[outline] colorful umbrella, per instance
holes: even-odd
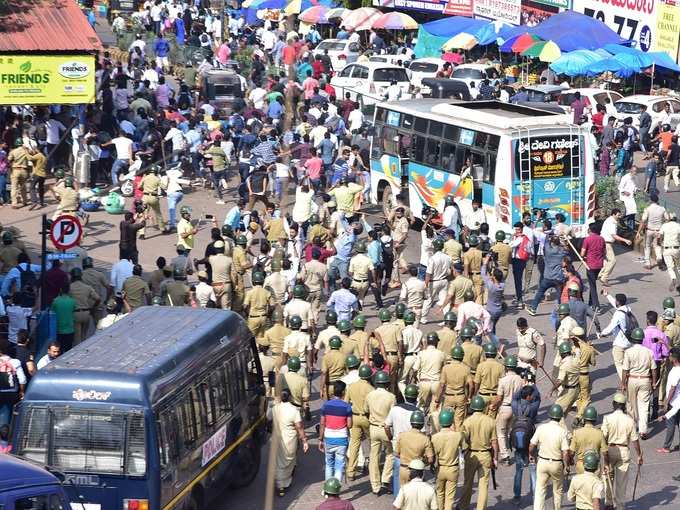
[[[468,50],[472,48],[477,45],[479,41],[477,39],[474,35],[465,32],[461,32],[447,41],[442,47],[445,51],[450,51],[456,49],[463,49]]]
[[[521,53],[522,56],[537,58],[543,62],[553,62],[561,57],[561,52],[558,46],[552,41],[540,41],[536,42]]]
[[[326,15],[326,19],[343,18],[352,11],[348,10],[350,9],[348,9],[340,7],[336,8],[333,8],[327,11]]]
[[[379,29],[406,30],[416,30],[419,28],[419,24],[409,15],[399,12],[389,12],[382,15],[375,20],[372,25],[372,28]]]
[[[344,17],[341,26],[346,29],[357,31],[366,30],[370,30],[373,23],[383,14],[378,10],[371,7],[362,7],[352,11]]]
[[[521,53],[541,39],[537,37],[526,33],[518,37],[512,45],[511,48],[512,52],[517,53]]]
[[[300,13],[299,19],[307,23],[318,24],[328,24],[329,22],[327,16],[328,11],[329,11],[328,7],[321,5],[317,5],[307,9]]]

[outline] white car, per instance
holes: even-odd
[[[647,105],[647,112],[652,116],[652,122],[650,132],[661,123],[669,123],[674,131],[680,122],[680,100],[674,97],[668,96],[636,95],[625,97],[614,103],[616,110],[616,117],[621,123],[627,117],[632,117],[634,126],[639,128],[639,115],[642,110],[642,105]],[[666,105],[670,105],[670,111],[668,116],[665,110]]]
[[[327,49],[333,69],[336,73],[348,64],[356,61],[362,53],[361,45],[358,43],[340,39],[327,39],[320,42],[312,52],[314,56],[323,55]]]
[[[624,97],[617,92],[605,89],[595,88],[577,88],[575,89],[568,89],[563,91],[558,99],[558,104],[564,108],[567,113],[571,113],[571,105],[576,97],[574,95],[577,90],[590,106],[591,114],[596,113],[595,109],[597,104],[604,105],[606,109],[606,115],[616,115],[616,110],[614,103]]]
[[[405,68],[398,66],[375,62],[349,64],[331,79],[331,85],[335,88],[337,97],[345,97],[346,92],[350,92],[350,98],[357,101],[363,102],[363,105],[371,105],[385,100],[387,91],[392,81],[396,81],[401,91],[401,99],[410,99],[412,87]]]
[[[501,75],[495,67],[487,64],[461,64],[454,68],[451,78],[465,83],[471,91],[471,84],[475,83],[475,88],[478,92],[480,83],[485,79],[489,79],[491,85],[494,85],[501,80]]]
[[[369,62],[387,63],[388,64],[404,67],[409,60],[408,56],[403,54],[396,54],[398,55],[390,54],[375,54],[369,57]]]
[[[422,79],[427,78],[436,78],[438,72],[442,70],[446,62],[442,59],[438,58],[421,58],[419,59],[415,59],[409,62],[408,69],[411,76],[411,82],[416,87],[422,87]],[[430,92],[428,87],[428,90],[422,92],[425,94]]]

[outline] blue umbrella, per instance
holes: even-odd
[[[654,59],[648,54],[636,48],[628,47],[615,44],[606,44],[604,49],[615,56],[620,58],[621,62],[631,67],[646,68],[654,64]]]
[[[628,77],[640,71],[641,69],[637,63],[635,56],[630,54],[620,53],[620,54],[594,63],[588,68],[586,74],[592,76],[600,74],[604,72],[612,72],[621,77]]]
[[[515,27],[499,21],[492,21],[478,30],[472,33],[479,42],[480,45],[485,45],[495,43],[499,40],[504,40],[507,35],[514,33]]]
[[[577,50],[566,53],[563,53],[561,57],[549,65],[550,69],[559,74],[564,74],[568,76],[573,76],[584,75],[593,64],[603,59],[603,56],[591,50]]]
[[[649,52],[648,54],[653,60],[656,67],[662,67],[673,71],[680,72],[680,68],[666,52],[661,51],[657,52]]]

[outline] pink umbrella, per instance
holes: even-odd
[[[307,23],[318,24],[328,24],[329,22],[327,15],[329,8],[323,5],[315,5],[305,10],[299,15],[299,19]]]
[[[352,11],[344,17],[341,26],[346,29],[357,31],[365,30],[369,30],[372,28],[372,24],[383,14],[376,9],[371,7],[362,7]]]
[[[408,30],[416,30],[420,27],[413,18],[406,14],[399,12],[390,12],[382,15],[375,20],[372,25],[372,28],[379,29]]]

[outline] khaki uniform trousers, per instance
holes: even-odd
[[[399,377],[400,372],[399,367],[398,356],[391,354],[386,354],[386,359],[389,364],[390,368],[389,376],[390,380],[390,391],[396,395],[397,393]]]
[[[555,400],[555,404],[557,404],[561,406],[564,412],[564,414],[561,423],[564,423],[573,405],[576,401],[579,395],[579,386],[568,388],[562,385],[562,392],[560,396]]]
[[[676,166],[667,166],[666,171],[664,178],[664,191],[668,191],[671,178],[672,178],[676,187],[680,187],[680,167]]]
[[[645,242],[644,253],[645,263],[650,264],[651,258],[651,253],[653,247],[654,251],[657,263],[662,260],[662,250],[658,237],[657,239],[658,230],[651,230],[647,229],[645,235]]]
[[[613,505],[618,510],[624,510],[626,498],[626,489],[628,480],[630,463],[630,453],[628,447],[610,445],[608,449],[608,453],[610,464],[610,478],[611,483],[605,483],[605,504],[608,506]],[[614,481],[611,481],[612,476]]]
[[[392,479],[394,458],[392,444],[388,438],[383,427],[375,425],[370,425],[370,442],[369,475],[372,492],[377,493],[380,489],[382,484],[390,484]],[[380,456],[384,450],[385,456],[384,465],[381,474],[380,465]]]
[[[160,201],[158,196],[144,194],[143,199],[143,203],[148,206],[152,213],[157,227],[162,230],[165,228],[165,223],[162,214],[160,206]]]
[[[353,425],[350,431],[350,436],[348,452],[347,475],[349,477],[355,477],[357,472],[357,468],[359,457],[363,457],[363,454],[361,446],[363,440],[369,438],[369,424],[368,419],[366,416],[353,413],[352,420]]]
[[[352,279],[351,288],[355,290],[358,300],[363,300],[367,293],[369,286],[368,280],[358,280]]]
[[[407,377],[414,365],[417,360],[417,354],[413,354],[409,355],[404,355],[404,362],[398,384],[399,389],[402,394],[404,393],[406,385]]]
[[[455,498],[459,474],[459,466],[442,466],[440,465],[437,472],[436,481],[436,494],[439,510],[452,510]]]
[[[426,298],[424,299],[420,317],[426,317],[435,302],[436,302],[440,307],[444,300],[448,289],[449,281],[446,279],[440,279],[442,280],[432,281],[429,288],[426,291]],[[416,318],[419,319],[418,315]]]
[[[612,346],[612,355],[617,374],[620,380],[622,379],[623,366],[623,362],[625,349],[617,346]]]
[[[248,317],[247,321],[247,325],[250,330],[257,340],[263,337],[266,327],[267,315],[262,315],[264,316]]]
[[[483,280],[480,274],[473,274],[472,276],[473,288],[476,296],[475,303],[482,305],[486,304],[485,293],[485,288]]]
[[[467,415],[467,400],[464,393],[456,395],[449,395],[445,394],[443,408],[452,408],[454,415],[453,429],[460,432],[463,423]]]
[[[243,275],[237,273],[236,281],[234,282],[233,287],[232,309],[234,312],[241,313],[243,309],[243,304],[245,296],[245,288]]]
[[[73,346],[75,346],[87,339],[91,319],[91,315],[89,311],[76,311],[74,314],[74,337]]]
[[[491,462],[491,455],[489,451],[475,451],[469,450],[465,456],[464,475],[464,483],[459,504],[460,510],[469,510],[475,474],[478,476],[477,510],[483,510],[487,508],[488,496],[488,488],[490,476]]]
[[[511,427],[513,415],[511,405],[501,405],[498,410],[496,421],[496,430],[500,456],[501,459],[509,457],[510,453],[508,449],[508,435]]]
[[[608,279],[612,272],[616,264],[616,259],[613,246],[613,243],[606,242],[606,257],[603,268],[599,275],[599,279],[604,283],[607,283]]]
[[[392,282],[396,283],[400,283],[401,279],[400,276],[401,270],[407,268],[407,262],[404,257],[403,254],[406,248],[406,244],[402,244],[394,248],[394,257],[392,277]]]
[[[548,460],[539,457],[537,463],[536,485],[534,499],[534,510],[544,510],[548,484],[552,481],[553,495],[553,504],[554,510],[561,510],[561,503],[563,491],[563,465],[562,461]]]
[[[642,378],[630,376],[628,380],[627,392],[628,404],[628,413],[638,425],[638,432],[641,434],[646,434],[648,429],[648,415],[650,402],[652,394],[651,382],[651,378]]]
[[[435,399],[439,391],[439,381],[421,380],[419,383],[419,393],[418,397],[419,407],[427,412],[432,412],[436,406],[435,403]]]
[[[578,399],[576,403],[577,407],[576,418],[581,418],[585,409],[591,402],[591,385],[590,376],[586,374],[579,374],[579,394]]]
[[[663,248],[663,259],[667,267],[667,271],[670,279],[680,283],[680,249]]]
[[[18,206],[19,202],[19,197],[21,197],[21,201],[23,205],[28,205],[28,198],[26,184],[28,177],[28,172],[24,169],[13,169],[11,172],[11,176],[10,180],[11,184],[11,200],[12,206]]]
[[[232,287],[231,283],[213,283],[213,290],[216,298],[217,304],[220,308],[225,309],[230,309],[232,304]]]
[[[318,325],[318,320],[321,298],[321,291],[319,290],[317,291],[309,291],[307,299],[311,306],[311,312],[314,319],[314,323]]]

